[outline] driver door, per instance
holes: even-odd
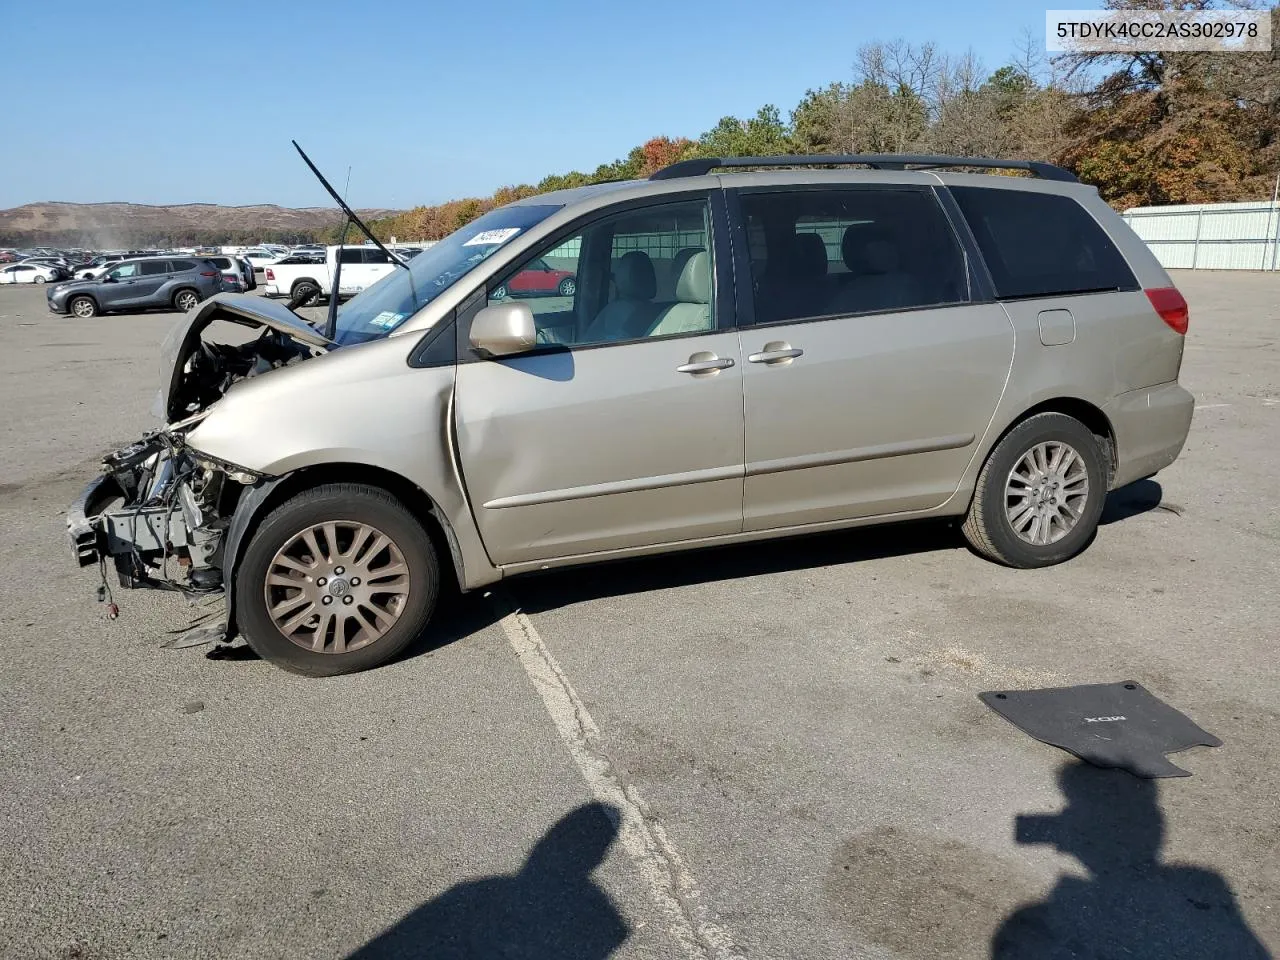
[[[530,299],[540,345],[526,353],[487,360],[471,349],[467,336],[470,319],[487,300],[480,298],[459,316],[460,348],[455,390],[455,424],[459,455],[481,536],[492,560],[501,565],[529,563],[734,533],[741,531],[745,432],[739,338],[733,327],[730,263],[720,193],[706,192],[603,214],[569,229],[489,285],[489,296],[511,297],[510,279],[540,260],[577,275],[574,296]]]
[[[129,305],[136,299],[135,286],[140,280],[140,263],[136,261],[120,263],[107,272],[97,292],[101,307],[108,309]]]

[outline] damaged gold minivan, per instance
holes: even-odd
[[[1174,461],[1187,436],[1194,400],[1177,382],[1188,318],[1186,304],[1148,249],[1094,191],[1063,170],[1040,163],[915,156],[686,160],[643,181],[608,183],[534,197],[488,212],[346,303],[324,335],[282,304],[251,295],[220,294],[189,312],[163,343],[157,414],[169,425],[111,456],[67,518],[79,563],[114,567],[122,584],[226,595],[226,613],[206,638],[242,636],[259,655],[297,673],[328,675],[369,668],[393,656],[427,628],[443,577],[469,591],[522,571],[905,519],[956,516],[976,552],[1013,567],[1041,567],[1069,559],[1090,543],[1108,490],[1151,475]],[[1030,177],[994,177],[958,168],[1017,167]],[[242,326],[251,337],[216,338],[217,320]]]

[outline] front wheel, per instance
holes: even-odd
[[[569,277],[561,280],[558,287],[558,291],[560,295],[566,297],[573,296],[576,291],[576,282],[574,278]]]
[[[977,480],[974,497],[962,528],[970,545],[983,556],[1009,566],[1021,568],[1045,567],[1070,559],[1086,547],[1094,535],[1105,503],[1109,473],[1100,441],[1082,422],[1061,413],[1038,413],[1016,426],[994,447]]]
[[[420,634],[434,610],[439,590],[439,564],[427,532],[399,501],[379,488],[356,484],[328,484],[303,492],[276,508],[262,523],[248,547],[236,575],[236,616],[252,650],[286,670],[312,676],[332,676],[368,669],[390,660]]]
[[[70,312],[79,318],[84,319],[89,319],[93,317],[97,314],[97,306],[92,298],[85,296],[80,296],[72,299],[69,305]]]
[[[180,290],[174,297],[174,305],[176,309],[184,313],[189,311],[199,304],[199,297],[193,290]]]

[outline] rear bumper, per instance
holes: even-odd
[[[1172,382],[1128,392],[1115,397],[1103,409],[1114,429],[1116,438],[1116,469],[1111,486],[1117,488],[1151,475],[1168,466],[1179,456],[1187,437],[1194,409],[1194,397],[1176,382]]]

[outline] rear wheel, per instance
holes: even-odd
[[[201,301],[198,295],[195,291],[188,289],[179,290],[174,296],[173,303],[176,309],[184,313],[189,311],[195,307]]]
[[[329,484],[301,493],[274,510],[259,527],[236,574],[236,615],[248,642],[259,655],[292,672],[315,676],[332,676],[371,668],[390,660],[420,634],[434,610],[439,588],[439,565],[427,532],[398,500],[378,488],[354,484]]]
[[[312,306],[317,303],[321,292],[320,287],[311,281],[301,281],[292,287],[291,301],[299,306]]]
[[[79,296],[72,299],[68,305],[71,313],[80,318],[87,319],[94,317],[98,312],[96,303],[92,298],[85,296]]]
[[[34,279],[35,284],[42,284],[46,283],[46,278],[41,275],[37,275]]]
[[[574,278],[569,277],[561,280],[558,287],[559,294],[566,297],[573,296],[576,290],[576,282]]]
[[[973,500],[962,528],[967,540],[978,553],[1005,565],[1022,568],[1044,567],[1068,560],[1086,547],[1096,531],[1106,496],[1108,470],[1098,438],[1082,422],[1058,412],[1033,415],[1010,431],[995,447],[979,475]]]

